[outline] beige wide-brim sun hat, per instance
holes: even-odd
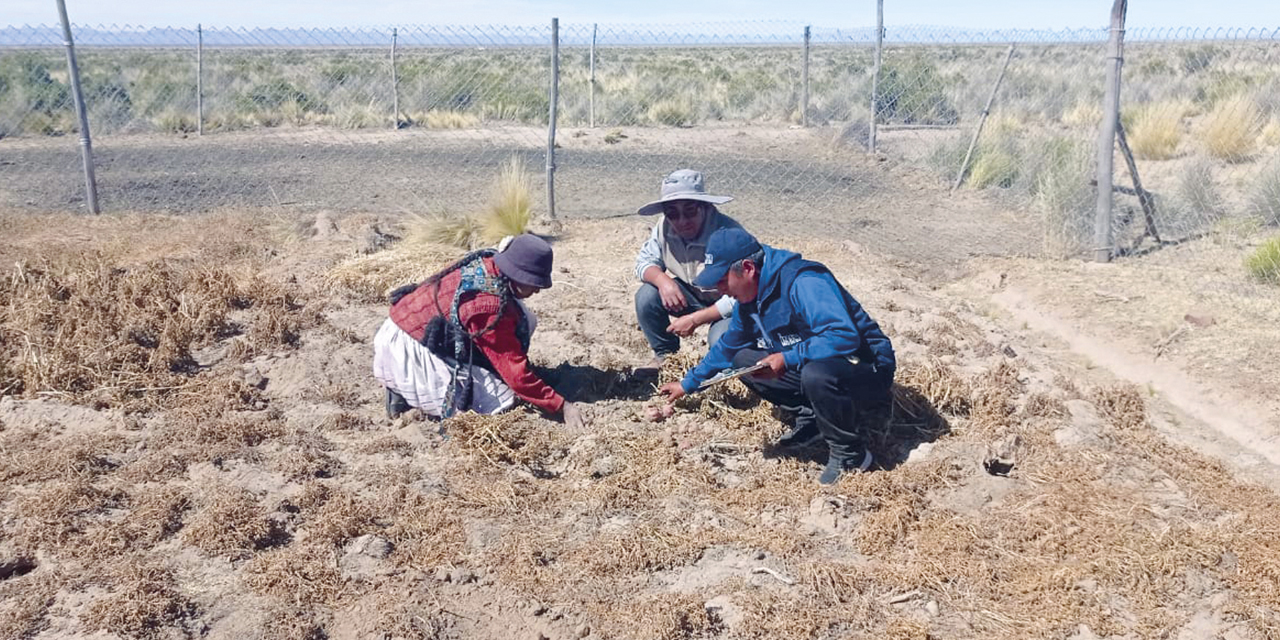
[[[706,193],[703,176],[699,171],[683,169],[672,173],[665,178],[661,185],[660,198],[641,207],[636,212],[640,215],[651,215],[663,213],[663,203],[680,200],[692,200],[719,205],[734,200],[729,196],[719,196]]]

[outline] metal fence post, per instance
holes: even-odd
[[[802,82],[801,121],[802,127],[808,127],[809,99],[809,75],[810,53],[810,41],[811,29],[809,25],[804,28],[803,41]]]
[[[1005,60],[987,101],[956,177],[950,191],[954,192],[962,183],[974,150],[981,134],[1010,62],[1015,49],[1015,43],[1011,43],[1008,48]]]
[[[1093,259],[1098,262],[1109,262],[1113,254],[1112,212],[1113,204],[1113,166],[1115,141],[1119,110],[1120,72],[1123,60],[1122,51],[1127,0],[1115,0],[1112,10],[1107,60],[1105,94],[1103,109],[1103,117],[1100,127],[1097,152],[1097,204],[1096,208]]]
[[[595,57],[597,38],[597,24],[593,24],[592,38],[589,56],[590,73],[589,74],[589,124],[590,128],[595,128],[595,91],[596,87],[595,74]]]
[[[197,95],[197,136],[203,136],[203,86],[202,82],[203,70],[203,45],[202,24],[197,24],[197,81],[196,85]]]
[[[393,129],[399,130],[401,121],[398,100],[398,81],[396,59],[398,32],[397,28],[393,28],[392,34],[391,53],[391,75],[393,95]]]
[[[79,141],[82,152],[82,159],[86,188],[86,197],[90,212],[95,214],[99,213],[99,207],[90,132],[86,106],[84,102],[69,20],[64,0],[56,0],[62,26],[67,56],[69,77],[71,85],[75,109],[77,113],[79,130]]]
[[[875,153],[877,148],[878,92],[878,83],[881,70],[884,28],[883,23],[883,0],[877,0],[877,29],[876,44],[874,54],[874,69],[872,82],[871,113],[868,136],[868,152]]]
[[[559,65],[558,19],[553,17],[551,27],[551,76],[550,81],[548,138],[546,160],[547,203],[550,220],[556,220],[554,179],[555,167],[555,139],[557,120]]]

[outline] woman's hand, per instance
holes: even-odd
[[[568,427],[574,429],[579,429],[585,427],[587,423],[580,409],[577,404],[566,401],[562,408],[562,415],[564,424]]]

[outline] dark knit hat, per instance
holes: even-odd
[[[523,234],[512,239],[505,249],[494,257],[494,262],[502,275],[519,284],[545,289],[552,287],[552,279],[553,249],[547,242],[538,236],[530,234]]]

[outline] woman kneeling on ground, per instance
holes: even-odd
[[[581,410],[553,390],[530,369],[527,354],[536,319],[521,300],[551,286],[553,253],[550,245],[537,236],[525,234],[503,242],[499,249],[484,249],[470,253],[419,284],[403,286],[392,293],[390,315],[375,335],[373,373],[386,389],[387,415],[392,418],[415,407],[432,417],[446,417],[468,410],[491,415],[509,409],[518,397],[549,415],[562,416],[567,426],[582,426]]]

